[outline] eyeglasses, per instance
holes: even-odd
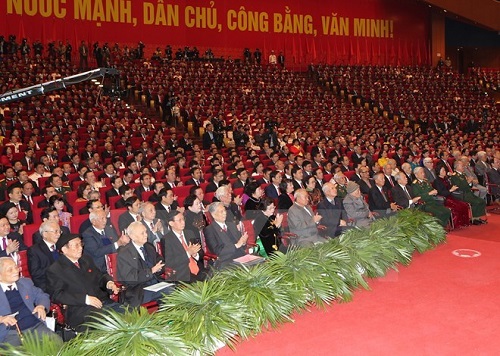
[[[55,233],[61,235],[62,235],[62,231],[58,230],[60,231],[54,230],[46,230],[46,232],[50,232]]]

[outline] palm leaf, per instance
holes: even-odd
[[[17,347],[7,344],[3,344],[1,352],[2,355],[9,355],[24,356],[28,355],[39,356],[54,356],[59,355],[63,345],[62,339],[55,338],[45,334],[41,338],[35,333],[24,333],[23,338],[22,345]]]
[[[110,310],[92,316],[93,321],[87,324],[91,329],[87,338],[75,341],[75,343],[81,342],[79,346],[82,355],[149,355],[153,354],[160,355],[190,355],[190,349],[182,340],[179,334],[174,333],[164,319],[160,318],[158,314],[149,315],[146,309],[141,308],[137,309],[128,310],[123,314]]]
[[[224,281],[219,278],[215,278],[209,281],[201,282],[177,289],[170,295],[166,297],[158,313],[158,317],[168,321],[171,328],[174,332],[181,334],[184,341],[194,349],[204,352],[214,352],[222,345],[226,344],[233,348],[238,336],[248,337],[254,323],[249,320],[249,314],[239,305],[228,299],[225,289]]]
[[[254,332],[261,330],[260,328],[269,324],[274,328],[280,323],[291,321],[289,316],[293,310],[296,298],[290,285],[286,284],[280,271],[274,263],[263,263],[256,266],[248,267],[232,268],[228,269],[221,273],[219,277],[225,280],[224,289],[228,299],[240,306],[249,314],[249,321],[253,323],[250,329]]]

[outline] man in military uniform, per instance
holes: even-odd
[[[430,213],[437,218],[442,226],[446,227],[450,221],[451,211],[443,205],[442,201],[439,200],[437,196],[438,193],[425,178],[425,172],[423,167],[416,167],[414,170],[414,174],[416,178],[412,185],[413,193],[414,196],[419,196],[423,204],[419,206],[421,210]]]
[[[467,177],[464,172],[465,168],[463,163],[461,160],[457,160],[454,165],[455,167],[455,173],[450,177],[451,184],[457,186],[458,190],[455,191],[453,196],[460,200],[467,202],[471,205],[472,215],[472,222],[474,225],[478,225],[486,223],[486,220],[481,219],[480,217],[486,215],[486,201],[476,196],[472,191],[471,187],[473,184],[473,177]]]
[[[347,179],[345,175],[341,172],[336,172],[333,178],[334,182],[337,184],[337,195],[340,199],[344,199],[347,195]]]

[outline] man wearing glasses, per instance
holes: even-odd
[[[63,304],[67,306],[66,316],[65,314],[67,324],[79,332],[86,329],[81,325],[88,321],[91,314],[99,311],[105,308],[110,308],[119,311],[121,305],[110,300],[109,293],[117,294],[119,289],[108,274],[102,273],[96,266],[91,257],[83,254],[83,244],[79,235],[73,234],[63,235],[57,241],[56,246],[61,255],[47,270],[46,276],[47,280],[47,290],[53,301]]]
[[[35,286],[46,292],[46,271],[50,265],[56,261],[59,257],[59,252],[56,247],[56,244],[61,234],[61,228],[58,222],[47,220],[40,225],[39,231],[42,237],[42,239],[28,249],[28,266],[31,277]]]

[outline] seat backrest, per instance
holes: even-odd
[[[24,243],[27,247],[31,247],[33,244],[33,234],[37,231],[39,230],[40,224],[28,224],[23,227],[23,239]]]
[[[21,277],[27,278],[31,278],[28,267],[28,261],[27,252],[28,251],[24,250],[17,253],[18,257],[17,264],[19,268],[19,272]]]
[[[116,282],[117,272],[117,253],[110,253],[112,254],[107,254],[106,253],[105,258],[107,272]]]

